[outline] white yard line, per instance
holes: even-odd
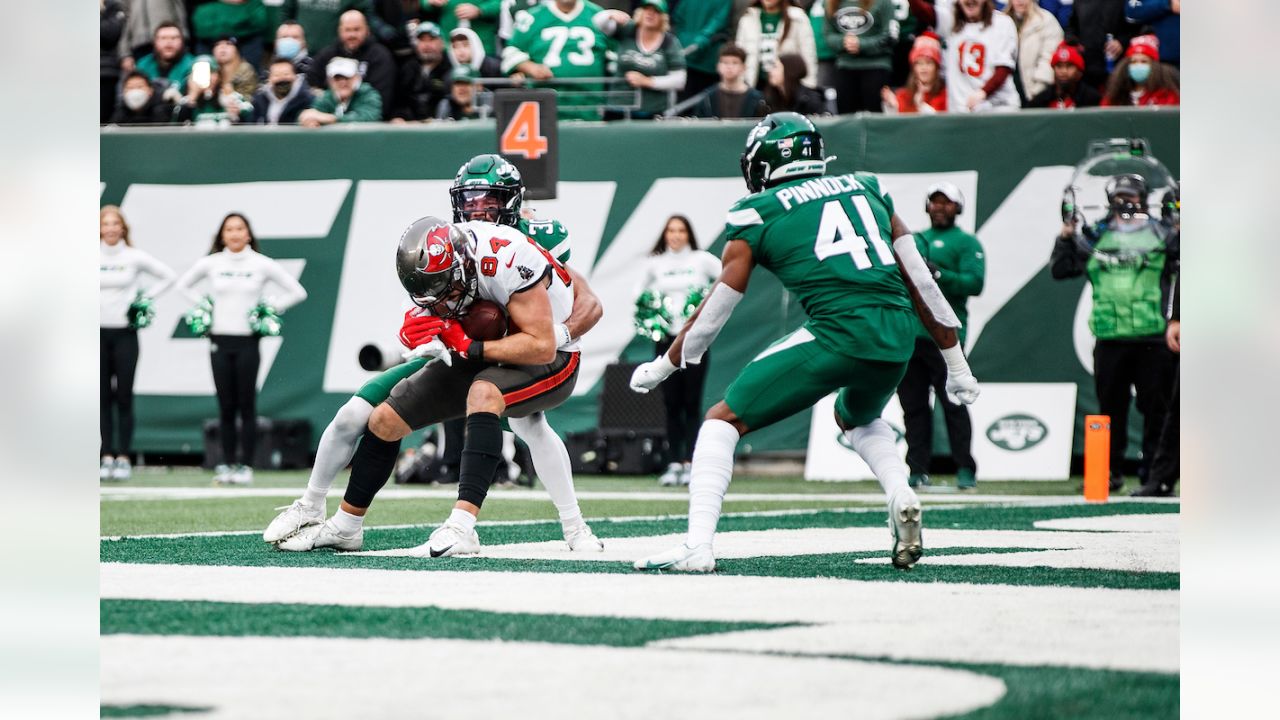
[[[511,717],[516,707],[522,719],[605,718],[636,720],[678,716],[704,719],[769,720],[794,715],[796,697],[803,697],[806,716],[846,717],[854,707],[858,718],[922,718],[966,713],[992,704],[1006,693],[1000,679],[960,670],[881,663],[726,653],[490,641],[232,637],[168,637],[113,635],[100,639],[101,701],[104,705],[159,704],[212,707],[199,718],[439,718],[488,720]],[[459,691],[459,682],[468,677],[472,691]]]
[[[931,583],[870,582],[817,578],[491,572],[433,572],[308,568],[143,565],[102,564],[100,582],[101,597],[254,603],[317,603],[359,606],[410,607],[432,606],[502,612],[706,620],[821,623],[824,628],[774,630],[666,643],[690,647],[735,649],[759,652],[832,653],[901,659],[1108,668],[1176,673],[1179,666],[1179,593],[1175,591],[1122,590]]]

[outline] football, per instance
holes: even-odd
[[[506,314],[500,305],[489,300],[477,299],[471,305],[466,314],[459,319],[467,335],[473,339],[482,341],[499,339],[506,335],[508,327]]]

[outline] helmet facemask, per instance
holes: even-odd
[[[456,186],[450,189],[451,200],[455,222],[482,221],[512,226],[518,221],[521,201],[519,189],[484,185]]]

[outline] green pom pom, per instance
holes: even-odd
[[[132,329],[142,329],[148,327],[154,319],[155,313],[152,300],[139,292],[127,310],[128,326]]]
[[[197,337],[206,337],[210,334],[212,323],[213,302],[209,296],[205,296],[199,303],[184,315],[183,320],[192,334]]]
[[[282,320],[274,308],[264,303],[259,303],[249,314],[249,322],[252,332],[259,336],[279,336],[282,328]]]
[[[638,335],[656,342],[665,336],[671,334],[671,316],[667,307],[668,303],[662,295],[651,290],[646,290],[637,298],[634,322]]]

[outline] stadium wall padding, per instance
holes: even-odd
[[[316,130],[277,128],[103,130],[101,137],[101,203],[122,204],[136,244],[181,272],[206,251],[222,214],[234,210],[248,213],[265,251],[298,273],[311,297],[285,315],[284,337],[265,344],[259,415],[309,419],[318,434],[366,374],[355,367],[355,344],[394,339],[403,307],[391,257],[401,229],[423,214],[448,214],[447,183],[467,157],[495,149],[493,123],[483,122],[402,127],[375,125]],[[923,188],[940,176],[957,182],[969,197],[961,225],[976,230],[988,253],[988,294],[970,304],[979,331],[970,337],[971,364],[980,380],[1005,382],[1076,382],[1079,386],[1075,451],[1079,453],[1079,418],[1097,408],[1087,358],[1092,341],[1081,335],[1084,280],[1054,282],[1047,270],[1062,189],[1091,138],[1143,136],[1176,177],[1179,173],[1179,113],[1175,110],[1083,110],[1068,112],[1036,111],[984,116],[852,117],[819,120],[835,172],[877,171],[909,226],[925,227]],[[636,271],[671,213],[689,214],[703,246],[714,241],[729,204],[745,191],[737,166],[750,121],[718,123],[640,122],[627,124],[565,123],[560,127],[560,198],[535,204],[541,215],[562,220],[574,236],[573,266],[587,274],[606,302],[602,326],[588,336],[580,393],[550,417],[561,433],[595,424],[599,371],[613,358],[647,359],[653,349],[629,330]],[[216,416],[205,340],[187,337],[178,319],[190,304],[173,291],[160,299],[156,324],[142,332],[135,447],[142,452],[198,452],[201,447],[201,421]],[[766,271],[757,271],[748,294],[712,350],[706,404],[718,399],[735,372],[771,341],[803,323],[804,314]],[[745,438],[745,451],[804,451],[810,418],[805,413]],[[938,433],[937,451],[945,451],[945,433]]]

